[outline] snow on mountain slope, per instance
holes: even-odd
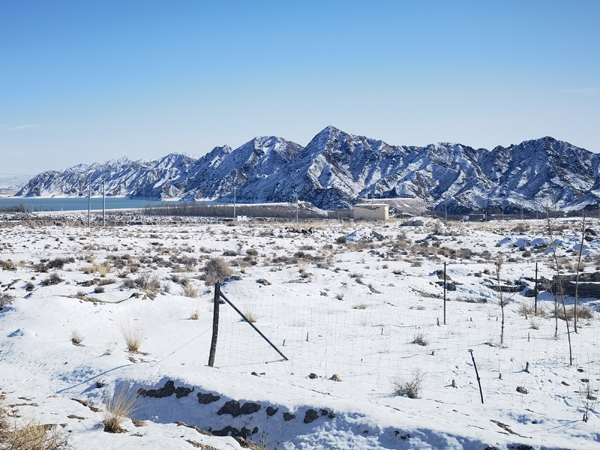
[[[399,197],[419,197],[433,207],[458,212],[462,210],[501,207],[505,210],[524,208],[538,210],[549,204],[573,209],[600,202],[599,156],[565,142],[548,137],[490,150],[473,148],[455,143],[432,144],[425,147],[393,146],[382,141],[348,134],[330,125],[316,135],[305,147],[278,137],[258,137],[234,150],[227,146],[217,147],[200,159],[175,153],[155,161],[132,161],[127,158],[89,165],[78,165],[60,172],[50,171],[37,175],[19,192],[19,196],[85,196],[91,184],[92,195],[101,195],[104,182],[108,195],[155,199],[216,200],[233,201],[234,194],[240,202],[288,202],[296,195],[302,200],[324,209],[347,207],[369,194],[382,198]]]

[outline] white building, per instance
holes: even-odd
[[[389,219],[389,207],[387,204],[379,203],[365,203],[354,205],[353,210],[353,215],[355,220],[382,220],[384,221]]]

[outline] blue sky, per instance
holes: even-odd
[[[381,139],[391,144],[422,145],[442,141],[458,142],[478,148],[511,144],[548,135],[600,153],[600,1],[493,1],[347,1],[249,1],[55,0],[51,1],[5,0],[0,2],[0,173],[33,173],[121,157],[154,159],[174,151],[202,155],[218,145],[238,146],[258,135],[277,135],[304,145],[323,128],[331,124],[349,133]]]

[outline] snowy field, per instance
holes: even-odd
[[[0,312],[0,389],[9,421],[19,428],[30,423],[42,424],[67,437],[72,448],[90,450],[121,449],[236,449],[245,447],[275,449],[600,449],[599,419],[596,402],[600,380],[598,299],[578,298],[583,313],[576,333],[571,319],[572,366],[565,320],[555,320],[555,299],[548,291],[540,291],[537,316],[533,315],[534,299],[524,294],[534,287],[536,261],[540,276],[549,279],[555,274],[554,261],[558,261],[562,275],[575,275],[581,238],[581,221],[563,219],[551,221],[556,259],[546,221],[500,222],[469,224],[428,220],[423,227],[401,227],[401,221],[376,224],[331,221],[299,224],[182,222],[89,228],[60,219],[60,223],[10,220],[0,221],[0,279],[3,308]],[[214,367],[207,367],[213,322],[213,290],[202,281],[204,265],[212,258],[223,258],[234,272],[221,290],[288,359],[284,359],[226,304],[220,305],[219,334]],[[595,273],[600,262],[600,222],[589,220],[581,266],[584,274]],[[121,434],[103,431],[111,400],[120,395],[133,401],[133,412],[123,421]],[[503,343],[496,263],[500,257],[505,319]],[[448,292],[444,325],[443,264],[447,263]],[[396,394],[397,389],[413,383],[415,398]],[[129,351],[124,338],[134,336],[140,344],[138,351]],[[482,403],[472,356],[481,379]],[[574,298],[566,297],[567,308],[572,308]]]

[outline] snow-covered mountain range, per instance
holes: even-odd
[[[458,143],[438,143],[423,147],[390,145],[382,141],[349,134],[330,126],[316,135],[305,147],[278,137],[258,137],[234,150],[228,146],[218,147],[200,158],[179,154],[170,154],[161,159],[149,161],[132,161],[126,158],[88,165],[78,165],[62,171],[47,171],[36,176],[16,195],[23,196],[86,196],[91,184],[92,195],[101,195],[104,183],[107,195],[154,199],[209,200],[233,201],[234,194],[238,202],[272,202],[291,201],[294,195],[323,209],[345,208],[372,193],[374,198],[419,197],[433,207],[455,212],[501,206],[506,210],[517,209],[542,210],[545,205],[557,205],[565,209],[579,209],[587,205],[597,205],[600,201],[599,155],[551,137],[546,137],[492,150],[476,149]]]

